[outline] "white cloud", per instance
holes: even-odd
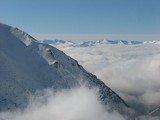
[[[29,105],[23,112],[21,111],[8,112],[0,113],[0,120],[124,120],[124,119],[120,114],[116,113],[108,113],[102,105],[97,96],[96,89],[90,89],[83,87],[79,88],[61,91],[57,93],[53,93],[51,90],[47,90],[44,92],[39,92],[42,94],[35,94],[37,95],[31,97],[30,103]]]
[[[149,108],[151,111],[152,107],[159,106],[160,102],[160,94],[159,96],[160,88],[160,79],[159,81],[160,75],[160,46],[155,44],[147,44],[145,45],[134,46],[132,45],[100,45],[89,47],[67,47],[63,48],[59,46],[57,46],[57,47],[65,52],[69,55],[78,60],[80,64],[81,64],[89,71],[96,75],[110,87],[118,93],[123,99],[129,103],[134,103],[143,105],[147,108],[149,106],[153,106]],[[131,105],[134,106],[136,105]]]
[[[160,102],[160,94],[159,96],[160,88],[160,80],[159,82],[160,74],[160,45],[143,45],[139,46],[111,45],[98,45],[100,46],[84,47],[86,48],[78,47],[58,47],[69,55],[76,59],[89,71],[93,73],[99,77],[102,80],[110,87],[114,90],[126,101],[139,112],[148,112],[154,107],[159,106]],[[61,91],[54,93],[50,90],[41,91],[34,95],[30,97],[30,103],[27,108],[23,111],[18,110],[9,112],[0,112],[0,120],[63,120],[125,120],[120,114],[116,113],[110,113],[106,112],[104,107],[98,99],[96,89],[89,89],[84,87]],[[159,120],[159,117],[143,116],[143,115],[138,118],[141,120]]]

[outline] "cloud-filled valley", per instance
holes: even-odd
[[[125,100],[127,104],[136,110],[139,114],[138,120],[157,120],[160,118],[157,116],[148,116],[147,114],[159,106],[160,102],[160,94],[159,96],[160,88],[160,80],[159,82],[160,74],[160,53],[160,46],[155,44],[150,44],[146,45],[99,45],[88,47],[75,47],[59,45],[55,46],[67,54],[78,60],[80,64],[84,65],[84,68],[96,75],[102,80],[111,88],[116,92]],[[123,116],[116,112],[111,113],[107,112],[105,107],[101,103],[97,96],[97,88],[88,89],[82,85],[81,87],[65,90],[54,92],[50,89],[39,91],[33,95],[29,95],[29,105],[24,110],[18,109],[13,111],[0,113],[0,120],[26,120],[30,119],[35,120],[71,120],[125,120],[127,119]]]
[[[56,45],[56,47],[75,59],[88,71],[96,75],[100,79],[108,86],[112,89],[132,108],[136,111],[138,116],[135,120],[159,120],[159,114],[154,116],[150,115],[152,110],[158,110],[160,102],[160,80],[159,82],[160,74],[160,46],[157,44],[151,44],[129,45],[109,45],[101,44],[92,46],[84,47],[66,45],[62,44]],[[129,115],[125,115],[123,116],[119,113],[115,111],[111,112],[108,112],[106,106],[103,105],[98,96],[98,88],[88,88],[83,84],[79,87],[69,89],[65,89],[55,92],[51,88],[47,89],[38,91],[34,94],[28,95],[29,103],[25,109],[17,109],[12,111],[0,112],[0,120],[29,120],[27,119],[36,120],[87,120],[128,120]]]
[[[103,81],[123,98],[130,106],[134,107],[136,111],[140,112],[142,114],[146,114],[153,110],[154,109],[159,106],[160,102],[160,80],[159,82],[160,74],[160,48],[159,44],[152,44],[130,45],[105,45],[101,44],[103,45],[99,45],[87,47],[75,47],[60,45],[56,45],[56,47],[63,51],[68,55],[78,60],[81,65],[85,66],[83,67],[94,74]]]

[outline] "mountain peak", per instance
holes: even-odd
[[[15,28],[1,24],[0,27],[0,72],[0,110],[14,109],[18,107],[22,108],[26,106],[27,102],[27,93],[33,93],[37,90],[42,90],[47,88],[51,88],[56,90],[63,89],[67,89],[75,87],[83,82],[88,88],[95,87],[99,88],[98,94],[99,92],[99,98],[105,106],[109,106],[111,111],[117,110],[121,113],[125,113],[127,109],[129,109],[125,102],[113,91],[94,75],[88,72],[80,65],[79,65],[77,61],[68,56],[64,53],[56,48],[46,44],[39,43],[32,37],[26,33],[16,28]]]
[[[18,40],[20,40],[27,46],[29,46],[33,41],[37,41],[35,39],[26,33],[18,29],[19,28],[12,27],[8,25],[1,23],[0,24],[0,40],[2,41],[3,39],[3,42],[9,42],[9,41],[13,40],[14,37],[14,39],[18,38],[16,39],[21,38]],[[5,37],[5,41],[4,40]]]
[[[8,25],[0,22],[0,28],[10,28],[12,27]]]

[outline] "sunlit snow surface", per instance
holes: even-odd
[[[88,42],[77,44],[70,42],[65,42],[61,41],[56,44],[56,47],[64,51],[64,53],[55,48],[48,45],[40,43],[26,33],[18,29],[0,23],[0,101],[0,120],[29,120],[27,119],[36,120],[83,120],[124,120],[125,118],[133,120],[132,115],[135,115],[132,109],[133,107],[141,120],[158,120],[159,106],[159,72],[160,66],[159,61],[160,57],[159,52],[159,41],[143,42],[132,42],[105,40],[96,42]],[[74,58],[75,58],[89,71],[95,74],[108,85],[116,91],[115,93],[94,75],[88,72],[75,60],[65,54],[66,53]],[[128,105],[116,94],[116,92],[127,101]],[[127,105],[131,106],[129,109]]]
[[[128,118],[134,111],[113,91],[94,75],[88,72],[75,60],[68,56],[64,53],[54,47],[39,42],[26,33],[16,28],[6,25],[0,23],[0,120],[29,120],[27,119],[35,120],[39,120],[43,119],[50,120],[52,119],[57,120],[61,120],[65,119],[70,120],[91,120],[95,119],[104,120],[107,118],[110,118],[110,120],[114,120],[117,118],[124,120],[124,117]],[[50,92],[44,92],[47,88],[54,93],[50,95]],[[56,98],[56,96],[63,95],[63,93],[65,97]],[[39,99],[31,99],[27,97],[33,96],[33,98],[41,98]],[[97,110],[101,113],[96,114]],[[88,111],[85,107],[89,107]],[[37,92],[43,94],[36,94]],[[123,118],[120,113],[124,115]],[[86,89],[80,89],[84,87]],[[93,88],[96,91],[92,91]],[[65,113],[68,116],[64,116]],[[73,107],[68,107],[73,105]]]

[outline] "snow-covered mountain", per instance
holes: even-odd
[[[37,90],[42,90],[49,87],[55,90],[64,89],[68,89],[79,85],[84,84],[88,87],[98,87],[99,89],[98,93],[100,99],[104,105],[108,106],[110,111],[114,110],[118,111],[122,113],[129,109],[126,103],[113,91],[94,75],[88,72],[80,65],[79,65],[77,61],[68,56],[64,53],[56,48],[49,45],[40,43],[32,37],[26,33],[16,28],[6,25],[0,23],[0,111],[14,109],[18,107],[22,108],[27,105],[27,94],[33,93]]]
[[[86,47],[100,45],[104,44],[107,45],[136,45],[151,44],[160,44],[160,40],[144,41],[137,41],[121,40],[109,40],[103,39],[105,40],[91,41],[86,41],[75,43],[71,41],[57,40],[43,40],[40,42],[47,44],[54,45],[52,46],[57,45],[62,45],[76,47]]]

